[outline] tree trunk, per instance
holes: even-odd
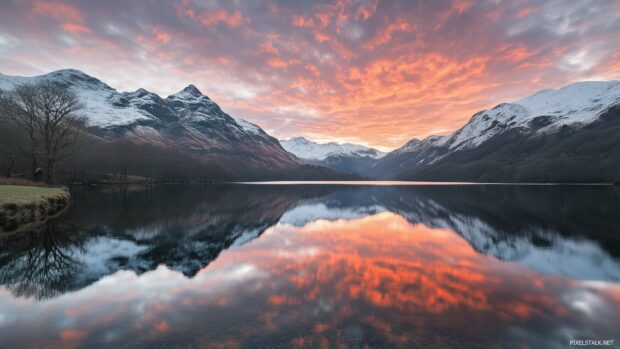
[[[9,161],[9,164],[6,170],[6,177],[9,178],[10,178],[12,173],[12,169],[14,168],[16,161],[16,160],[17,159],[13,158]]]
[[[36,181],[37,179],[36,173],[38,168],[38,165],[36,157],[36,153],[33,153],[32,156],[32,162],[31,175],[33,180]]]
[[[47,171],[46,176],[47,174],[47,180],[48,184],[52,185],[53,184],[54,176],[54,160],[52,157],[48,157],[47,162]]]
[[[35,133],[35,129],[31,128],[29,131],[29,135],[31,143],[30,146],[30,154],[32,163],[31,174],[32,178],[35,182],[37,181],[37,177],[36,173],[38,168],[37,156],[38,148],[38,144]]]

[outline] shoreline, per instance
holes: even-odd
[[[0,232],[13,232],[18,230],[24,226],[35,226],[44,222],[49,218],[57,215],[68,207],[70,200],[70,194],[68,188],[53,188],[10,185],[0,185]]]
[[[236,184],[251,185],[339,185],[362,186],[610,186],[619,185],[616,183],[608,182],[483,182],[443,181],[387,181],[378,180],[374,181],[247,181],[231,182]]]
[[[148,186],[174,184],[225,184],[248,185],[339,185],[362,186],[613,186],[620,185],[620,183],[608,182],[478,182],[456,181],[403,181],[369,180],[353,180],[349,181],[327,180],[290,180],[272,181],[214,180],[205,180],[203,181],[170,181],[148,182],[109,182],[87,183],[72,183],[67,185],[71,187],[92,186]]]

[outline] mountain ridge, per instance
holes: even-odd
[[[287,140],[279,140],[284,149],[294,154],[303,161],[309,164],[313,164],[327,167],[339,172],[365,176],[366,169],[373,164],[378,159],[384,156],[386,153],[373,148],[361,145],[349,143],[338,143],[334,142],[320,143],[308,140],[303,137],[293,137]]]
[[[227,169],[234,179],[287,179],[294,178],[303,179],[339,176],[328,169],[306,164],[282,148],[277,139],[271,136],[258,126],[240,118],[235,118],[224,112],[215,102],[205,95],[194,85],[189,85],[180,91],[164,98],[143,88],[130,92],[120,92],[94,77],[75,69],[65,69],[33,77],[17,77],[5,75],[0,75],[0,89],[11,90],[20,84],[46,81],[65,86],[75,94],[84,107],[80,112],[86,116],[90,133],[105,140],[127,139],[140,143],[157,145],[163,148],[177,149],[202,159],[209,160]]]
[[[391,152],[371,166],[369,173],[375,177],[382,178],[414,180],[528,181],[587,181],[614,181],[620,178],[620,165],[599,158],[612,158],[620,153],[620,139],[608,130],[618,129],[620,123],[615,116],[620,105],[620,80],[579,82],[556,89],[546,89],[510,103],[501,103],[492,108],[476,112],[465,125],[450,135],[442,136],[429,136],[422,140],[412,139],[403,146]],[[600,173],[584,170],[593,160]],[[569,173],[559,174],[552,169],[557,165]],[[555,158],[563,155],[565,160],[561,162]],[[536,165],[543,170],[535,170]],[[593,145],[597,141],[599,146]]]
[[[22,83],[48,81],[65,86],[74,92],[85,106],[83,112],[89,120],[89,132],[105,140],[123,139],[179,150],[221,166],[236,179],[328,179],[343,175],[347,178],[454,181],[620,182],[620,165],[617,160],[620,153],[620,81],[586,81],[574,83],[557,89],[546,89],[508,103],[501,103],[473,114],[467,123],[450,135],[440,136],[431,135],[421,140],[414,138],[401,147],[386,154],[375,149],[351,143],[340,144],[333,142],[321,144],[299,137],[278,141],[257,125],[226,113],[212,100],[192,84],[164,98],[143,88],[130,92],[120,92],[94,77],[75,69],[65,69],[33,77],[19,77],[0,74],[0,89],[9,90]]]

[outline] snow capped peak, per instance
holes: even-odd
[[[43,80],[57,83],[70,85],[70,86],[75,88],[96,90],[95,89],[115,90],[103,82],[77,69],[62,69],[46,74],[34,77],[34,79],[39,81]]]
[[[49,73],[44,75],[47,76],[61,76],[68,77],[72,76],[77,77],[90,77],[88,78],[92,77],[82,71],[77,69],[61,69]]]
[[[203,94],[201,92],[195,85],[191,84],[190,84],[181,91],[187,93],[198,96],[203,96]]]
[[[322,144],[311,141],[301,137],[294,137],[287,140],[281,140],[280,143],[284,149],[302,159],[311,160],[323,160],[331,156],[351,156],[368,157],[377,159],[385,155],[385,153],[378,150],[360,145],[348,143],[338,144],[340,143],[332,142]]]
[[[412,139],[406,143],[403,147],[399,148],[399,150],[404,150],[408,149],[413,148],[421,142],[423,142],[422,141],[416,138],[414,138]]]
[[[183,101],[198,101],[202,102],[203,101],[207,101],[211,102],[211,99],[205,95],[203,95],[201,91],[194,85],[190,84],[182,90],[172,95],[168,96],[168,99],[173,99]]]
[[[125,94],[132,97],[137,98],[159,97],[158,95],[147,90],[143,88],[140,88],[133,92],[123,93]]]
[[[313,142],[312,142],[303,137],[299,136],[295,136],[297,137],[293,137],[288,140],[283,141],[286,142],[288,142],[300,144],[318,144]]]

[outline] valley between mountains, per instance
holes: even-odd
[[[500,182],[620,182],[620,81],[592,81],[575,83],[556,90],[544,90],[522,99],[477,112],[467,124],[451,134],[411,140],[401,147],[388,153],[360,145],[331,143],[320,144],[301,137],[279,140],[268,134],[259,126],[228,114],[193,85],[165,98],[141,88],[133,92],[119,92],[96,78],[77,70],[68,69],[33,77],[19,77],[0,74],[0,90],[9,91],[21,84],[45,81],[64,86],[74,93],[83,105],[81,112],[87,120],[87,141],[76,158],[63,171],[60,177],[69,182],[98,181],[148,177],[159,180],[306,180],[357,179]],[[19,137],[6,126],[0,125],[0,137]]]

